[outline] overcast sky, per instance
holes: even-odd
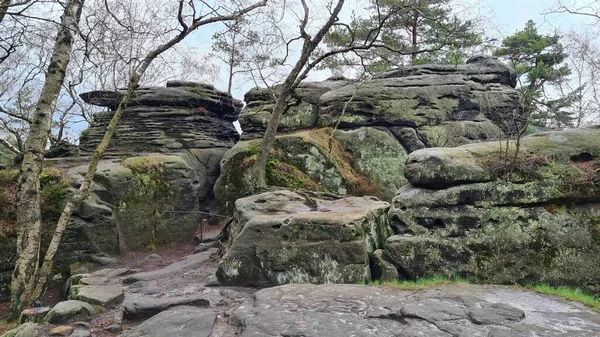
[[[565,31],[573,27],[579,27],[586,22],[585,17],[567,14],[547,14],[551,9],[556,7],[557,0],[456,0],[463,5],[458,7],[459,16],[471,17],[476,16],[484,18],[485,26],[486,35],[501,39],[523,28],[526,22],[531,19],[537,23],[541,33],[551,33],[558,29]],[[341,21],[348,22],[353,12],[362,13],[368,0],[347,0],[341,16]],[[237,99],[242,99],[245,92],[254,85],[250,83],[234,89],[233,94]],[[216,85],[221,90],[226,89],[226,67],[222,67],[220,79]],[[561,0],[565,5],[574,6],[581,6],[594,0]],[[309,80],[321,80],[330,76],[330,72],[323,71],[311,74]]]

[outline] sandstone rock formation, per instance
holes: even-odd
[[[415,151],[409,155],[405,172],[410,184],[399,190],[390,209],[390,224],[395,234],[386,241],[388,258],[404,277],[413,278],[436,275],[454,276],[459,275],[478,282],[504,284],[539,282],[577,287],[599,294],[600,231],[600,127],[541,133],[523,138],[519,156],[514,158],[514,142],[507,153],[497,142],[474,144],[453,148],[437,148]]]
[[[382,246],[383,240],[390,235],[386,215],[389,204],[370,197],[351,197],[342,199],[326,200],[306,194],[299,194],[284,190],[272,192],[268,192],[236,200],[235,217],[228,230],[229,238],[227,253],[218,265],[217,276],[220,282],[227,285],[258,286],[262,287],[290,283],[356,283],[370,280],[369,255]]]
[[[100,161],[91,190],[91,194],[74,213],[57,255],[57,269],[63,271],[67,269],[69,264],[93,255],[116,255],[126,251],[155,247],[170,243],[191,242],[201,221],[201,215],[197,213],[211,206],[214,184],[220,172],[219,164],[223,155],[240,138],[232,123],[236,119],[242,104],[226,93],[216,90],[211,86],[193,82],[169,81],[166,87],[144,87],[136,89],[132,101],[128,106],[107,151],[107,158]],[[95,113],[93,126],[83,132],[80,142],[81,157],[48,159],[47,167],[56,167],[50,175],[46,169],[42,177],[42,204],[44,223],[43,244],[49,241],[52,229],[62,209],[65,197],[80,186],[87,169],[87,155],[95,150],[114,111]],[[9,282],[15,259],[15,234],[0,232],[0,300],[7,298]],[[13,197],[2,193],[16,189],[17,172],[3,170],[0,179],[0,222],[13,223],[15,216],[10,203]],[[82,97],[86,102],[114,109],[123,95],[122,90],[85,92]],[[61,157],[64,153],[59,151],[55,157]],[[105,256],[99,260],[107,260]]]
[[[435,65],[411,66],[379,74],[363,84],[341,78],[333,78],[319,83],[309,82],[302,85],[293,99],[296,104],[283,117],[267,175],[272,185],[293,188],[301,187],[338,193],[359,195],[374,194],[386,200],[392,200],[396,190],[405,184],[403,166],[406,154],[421,148],[440,146],[456,146],[468,143],[497,139],[512,129],[508,128],[521,120],[519,96],[515,88],[516,76],[513,70],[494,58],[480,57],[471,59],[465,66]],[[253,89],[245,95],[247,104],[240,115],[240,123],[243,130],[242,139],[224,158],[221,167],[223,173],[215,187],[215,195],[230,211],[234,201],[248,193],[244,170],[252,164],[258,149],[258,138],[263,134],[274,103],[274,96],[269,89]],[[339,121],[339,129],[332,134],[332,128]]]
[[[212,189],[220,171],[219,162],[226,151],[240,138],[232,123],[237,117],[242,104],[226,93],[218,91],[211,86],[199,83],[182,81],[169,81],[166,87],[144,87],[136,89],[131,102],[127,107],[107,151],[109,157],[119,155],[119,159],[106,159],[100,162],[94,181],[91,196],[84,203],[74,218],[73,222],[87,229],[90,239],[101,252],[115,253],[173,242],[190,241],[202,218],[197,212],[209,205],[213,194]],[[99,142],[114,111],[95,113],[93,125],[82,133],[80,147],[83,154],[92,151]],[[81,95],[86,102],[114,109],[123,95],[122,91],[94,91]],[[68,175],[76,188],[82,180],[86,169],[86,165],[71,168]]]
[[[229,148],[240,138],[232,123],[237,117],[242,104],[226,93],[218,91],[209,85],[194,82],[176,81],[169,81],[166,88],[158,87],[142,87],[135,90],[131,103],[129,103],[107,150],[107,154],[127,154],[143,152],[169,152],[182,149],[198,149]],[[80,139],[80,150],[84,153],[92,152],[100,141],[108,124],[114,113],[113,111],[95,113],[92,126],[83,132]],[[82,99],[87,103],[115,110],[124,93],[123,91],[92,91],[81,95]]]

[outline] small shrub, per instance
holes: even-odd
[[[482,159],[480,162],[483,167],[487,169],[491,176],[495,179],[519,177],[523,179],[537,179],[541,178],[540,168],[550,165],[551,161],[546,156],[539,154],[534,154],[515,158],[503,156],[497,154],[493,154]]]

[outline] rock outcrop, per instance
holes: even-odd
[[[427,147],[448,147],[496,139],[512,131],[508,126],[519,122],[521,117],[519,94],[515,89],[516,76],[514,71],[493,57],[472,58],[465,66],[435,65],[411,66],[379,74],[369,81],[362,83],[336,77],[319,83],[308,82],[301,86],[293,99],[296,104],[283,115],[276,142],[267,174],[272,185],[293,188],[301,187],[343,194],[374,194],[388,201],[392,199],[396,190],[405,184],[403,166],[407,153]],[[215,196],[229,211],[233,206],[233,202],[247,193],[245,171],[253,162],[258,149],[258,140],[252,140],[263,135],[273,107],[275,96],[268,89],[253,89],[245,95],[247,106],[242,110],[239,121],[243,130],[242,139],[224,158],[221,167],[223,173],[215,187]],[[334,133],[331,128],[337,125],[338,129]],[[283,172],[286,177],[275,177]]]
[[[119,155],[119,159],[105,159],[100,162],[95,176],[91,195],[81,206],[73,220],[76,226],[86,228],[91,240],[101,253],[115,253],[174,242],[191,241],[202,217],[197,211],[204,209],[210,204],[213,195],[212,188],[220,172],[219,163],[223,155],[240,138],[232,123],[236,120],[242,103],[209,85],[183,81],[169,81],[166,87],[142,87],[135,90],[133,96],[124,113],[107,151],[109,157]],[[80,141],[80,150],[84,154],[94,151],[115,111],[95,113],[93,126],[83,132]],[[113,91],[95,91],[82,94],[84,101],[114,110],[125,93],[121,90]],[[69,169],[69,176],[75,188],[81,183],[86,169],[85,165]]]
[[[450,285],[409,291],[385,287],[375,287],[356,285],[303,285],[280,286],[261,290],[232,313],[231,321],[240,326],[240,337],[279,336],[331,337],[344,336],[373,336],[384,337],[401,336],[412,337],[423,336],[434,337],[509,336],[514,337],[547,336],[581,337],[594,336],[600,333],[598,314],[578,304],[564,303],[555,298],[520,290],[488,286],[462,285]]]
[[[330,200],[322,199],[309,193],[299,194],[284,190],[272,192],[268,192],[237,200],[234,220],[229,227],[228,232],[230,238],[226,254],[218,265],[217,276],[219,281],[226,285],[258,286],[263,287],[291,283],[356,283],[370,280],[369,255],[382,246],[383,241],[390,234],[386,218],[386,214],[389,204],[370,197],[353,197]]]
[[[240,138],[232,123],[237,119],[242,103],[234,99],[228,94],[217,90],[212,86],[195,82],[169,81],[166,87],[142,87],[135,90],[131,101],[126,108],[108,149],[107,154],[117,155],[144,152],[171,152],[184,149],[200,149],[229,148]],[[96,113],[91,127],[84,131],[80,138],[80,151],[85,154],[94,151],[112,117],[117,106],[124,94],[122,90],[115,91],[94,91],[82,94],[82,99],[87,103],[108,108],[112,111]]]
[[[213,186],[220,172],[220,161],[224,154],[240,138],[232,123],[236,120],[242,103],[208,85],[193,82],[169,81],[166,87],[142,87],[135,90],[132,100],[126,109],[106,153],[106,158],[100,161],[91,188],[91,194],[74,213],[57,255],[57,270],[64,272],[72,262],[93,257],[94,261],[106,262],[114,259],[108,257],[128,251],[155,247],[171,243],[192,242],[195,233],[201,222],[199,211],[211,210],[213,200]],[[80,156],[66,155],[73,150],[63,143],[49,155],[46,166],[54,169],[45,169],[41,178],[44,227],[42,247],[47,243],[64,204],[65,197],[80,187],[87,168],[87,157],[100,141],[114,111],[95,113],[93,125],[83,132],[80,141]],[[8,285],[16,257],[14,225],[14,203],[18,171],[1,170],[0,179],[0,301],[8,297]],[[122,97],[123,90],[111,91],[97,91],[81,94],[85,102],[114,110]]]
[[[600,271],[597,267],[600,262],[600,127],[534,134],[522,139],[518,156],[514,156],[515,144],[511,143],[508,151],[497,142],[474,144],[453,148],[435,148],[416,151],[409,155],[404,172],[410,184],[400,189],[390,208],[390,224],[395,234],[386,241],[387,259],[395,264],[403,277],[414,278],[438,275],[467,277],[472,280],[485,283],[504,284],[539,282],[577,287],[600,294]]]

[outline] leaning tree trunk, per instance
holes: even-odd
[[[40,187],[39,178],[41,173],[43,161],[43,154],[48,138],[56,102],[64,80],[83,5],[84,0],[69,0],[63,13],[55,42],[54,49],[46,75],[44,84],[38,101],[23,155],[17,194],[17,259],[11,282],[11,318],[16,318],[23,308],[33,305],[37,299],[34,295],[34,288],[37,282],[40,248],[41,213],[40,206]]]
[[[163,53],[182,41],[190,34],[202,26],[217,22],[233,20],[259,7],[265,6],[267,0],[263,0],[233,13],[229,15],[212,17],[204,19],[194,19],[190,26],[183,24],[182,9],[184,1],[180,0],[180,6],[178,14],[182,29],[179,34],[168,41],[164,44],[160,45],[148,53],[144,58],[139,66],[131,73],[127,89],[116,110],[109,124],[101,141],[94,152],[88,166],[84,180],[79,189],[72,198],[66,205],[62,212],[54,232],[52,239],[45,255],[43,264],[39,272],[39,276],[33,293],[36,298],[40,297],[43,292],[47,281],[51,273],[55,255],[57,251],[72,214],[76,207],[84,200],[88,197],[90,188],[99,162],[104,153],[107,148],[127,105],[130,101],[134,91],[137,87],[141,78],[154,60]]]
[[[309,62],[311,55],[329,30],[338,19],[338,16],[344,4],[344,0],[339,0],[334,8],[333,8],[327,21],[319,30],[312,39],[304,30],[308,23],[309,18],[308,13],[309,9],[305,0],[301,0],[306,14],[300,26],[300,35],[304,40],[303,47],[299,58],[284,82],[278,89],[276,102],[271,115],[264,135],[259,147],[260,149],[255,162],[250,170],[248,185],[250,192],[255,193],[266,187],[266,169],[271,149],[274,143],[279,123],[282,116],[288,108],[288,101],[308,71],[310,70],[311,66],[305,67]]]

